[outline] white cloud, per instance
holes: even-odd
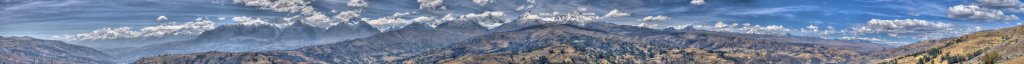
[[[777,35],[784,35],[789,33],[792,29],[785,28],[784,26],[780,25],[767,25],[769,26],[753,25],[748,23],[740,24],[735,23],[729,24],[727,24],[723,22],[718,22],[711,26],[699,25],[693,25],[692,27],[697,29],[713,31],[726,32],[742,33],[751,34],[756,34]]]
[[[501,25],[506,22],[507,19],[504,18],[505,15],[504,12],[496,11],[487,11],[489,12],[485,12],[478,14],[472,13],[464,15],[460,20],[469,21],[477,21],[477,23],[487,28],[492,29],[497,27]]]
[[[663,21],[671,19],[671,18],[664,16],[660,16],[660,15],[658,16],[648,16],[641,19],[639,21],[653,22],[654,21]]]
[[[529,9],[534,8],[534,5],[522,5],[520,6],[519,6],[514,10],[521,11]]]
[[[525,13],[523,17],[518,20],[536,20],[554,23],[572,23],[585,24],[591,22],[595,22],[599,20],[604,19],[600,16],[596,16],[591,13],[585,13],[581,11],[575,11],[571,13],[561,13],[557,12],[545,13],[534,14],[530,13]]]
[[[334,16],[334,18],[339,20],[342,21],[348,21],[352,19],[361,15],[360,12],[362,11],[345,11],[341,12],[338,14]]]
[[[142,38],[157,38],[166,37],[189,36],[195,36],[200,34],[204,31],[214,29],[214,22],[207,20],[198,20],[194,22],[188,22],[180,24],[172,23],[163,24],[156,26],[143,27],[137,30],[132,30],[132,27],[108,28],[104,28],[87,33],[83,33],[74,35],[65,35],[53,36],[56,38],[70,41],[89,40],[96,40],[119,39]]]
[[[694,0],[690,1],[690,4],[695,5],[701,5],[705,4],[705,1],[703,0]]]
[[[303,23],[316,27],[326,28],[330,27],[339,23],[338,21],[335,21],[329,17],[323,14],[312,14],[311,16],[305,17]]]
[[[390,30],[402,28],[412,23],[408,20],[395,17],[387,17],[385,18],[381,18],[373,19],[363,18],[362,20],[381,31],[381,32]]]
[[[368,3],[364,0],[349,0],[347,6],[354,7],[360,7],[365,8],[363,7],[368,7]]]
[[[418,22],[427,22],[434,21],[434,18],[424,17],[418,17],[420,18],[413,19],[413,21]]]
[[[989,7],[1004,8],[1019,7],[1021,3],[1020,1],[1016,0],[975,0],[975,3],[978,3],[979,5]]]
[[[535,0],[527,0],[525,1],[530,4],[526,5],[521,5],[519,6],[514,10],[519,11],[523,11],[528,9],[535,8],[535,6],[539,3]]]
[[[363,18],[361,20],[371,25],[371,26],[376,28],[382,32],[396,29],[403,28],[408,25],[412,23],[412,21],[406,19],[398,18],[401,16],[407,15],[411,13],[396,13],[391,16],[380,18],[375,19]]]
[[[809,31],[818,31],[818,28],[820,28],[814,25],[810,25],[804,28],[806,29],[804,30]]]
[[[971,20],[982,21],[1000,21],[1015,20],[1019,20],[1018,16],[1012,15],[1007,15],[1002,12],[1004,11],[986,9],[975,5],[955,5],[957,6],[950,7],[948,8],[949,14],[948,12],[948,17],[953,18],[958,18]]]
[[[165,16],[159,16],[157,19],[157,21],[164,21],[169,19]]]
[[[239,16],[241,17],[233,17],[232,20],[233,20],[237,22],[238,22],[238,24],[250,26],[257,25],[269,25],[272,23],[269,23],[259,18],[255,18],[243,16]]]
[[[439,8],[443,9],[445,7],[441,6],[443,5],[443,0],[417,0],[417,3],[418,1],[420,5],[419,6],[420,9],[430,10],[439,9]]]
[[[653,28],[658,28],[660,27],[656,24],[649,24],[645,23],[641,23],[637,25],[633,25],[636,26],[640,27]]]
[[[483,6],[494,1],[489,0],[473,0],[473,2],[480,5],[481,6]]]
[[[913,19],[891,20],[872,19],[868,23],[868,25],[864,26],[857,27],[853,29],[854,32],[864,34],[870,33],[885,34],[894,37],[903,38],[899,35],[911,35],[912,37],[916,37],[921,38],[919,37],[936,36],[946,36],[944,34],[952,33],[957,31],[953,31],[955,27],[951,24],[944,23],[940,22],[931,22],[923,20]]]
[[[623,17],[631,15],[628,13],[620,12],[620,11],[616,9],[614,10],[613,10],[606,14],[604,17],[608,18],[615,17]]]
[[[312,6],[306,6],[312,2],[312,0],[233,0],[234,3],[237,3],[242,4],[246,6],[255,6],[260,8],[261,9],[271,10],[277,12],[285,12],[294,13],[311,14],[316,13]]]

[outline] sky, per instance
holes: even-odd
[[[288,21],[299,21],[318,26],[328,26],[346,20],[364,20],[379,28],[406,24],[419,21],[444,20],[445,16],[451,15],[468,17],[479,16],[494,16],[510,19],[532,15],[581,13],[582,18],[575,18],[571,20],[583,20],[592,19],[598,21],[626,25],[633,25],[661,29],[688,26],[705,30],[754,34],[791,35],[832,39],[866,40],[878,43],[897,45],[903,45],[923,40],[952,37],[977,31],[1004,28],[1020,25],[1021,21],[1017,15],[1024,13],[1024,7],[1016,0],[314,0],[310,1],[300,0],[283,0],[272,2],[260,2],[263,0],[1,0],[0,5],[0,36],[29,36],[46,39],[63,40],[78,40],[155,37],[182,37],[177,35],[196,35],[200,32],[222,25],[255,23],[247,21],[256,19],[272,23],[284,23]]]

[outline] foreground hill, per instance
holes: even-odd
[[[94,49],[82,46],[67,44],[63,42],[51,40],[45,40],[37,39],[29,37],[8,37],[0,36],[0,64],[66,64],[70,63],[83,64],[108,64],[113,63],[108,55]]]
[[[996,63],[1007,64],[1019,64],[1024,63],[1024,50],[1024,42],[1024,26],[1013,27],[995,30],[982,31],[970,34],[968,34],[958,37],[935,40],[924,41],[916,43],[882,51],[872,55],[879,59],[885,59],[878,62],[881,63],[910,64],[927,63],[939,63],[943,64],[954,63],[977,64],[983,63],[988,64]]]
[[[403,30],[388,32],[365,38],[331,44],[307,47],[294,50],[259,52],[213,52],[190,54],[164,55],[153,57],[149,57],[136,61],[136,63],[166,63],[170,64],[191,63],[487,63],[491,62],[500,63],[597,63],[601,62],[616,63],[681,63],[685,62],[700,63],[759,63],[763,62],[778,63],[840,63],[861,62],[857,58],[864,58],[864,55],[872,51],[882,50],[882,45],[856,41],[816,39],[806,39],[798,37],[761,35],[713,32],[688,29],[680,30],[658,30],[632,26],[617,25],[608,23],[591,23],[583,25],[555,24],[534,25],[516,30],[493,30],[502,32],[491,33],[482,27],[473,25],[457,24],[462,27],[445,27],[452,24],[443,24],[438,29],[418,30]],[[530,24],[508,24],[513,26]]]
[[[855,61],[867,52],[860,52],[856,49],[843,47],[859,47],[857,46],[830,46],[807,43],[794,43],[790,41],[749,38],[750,35],[723,35],[719,33],[695,31],[685,32],[646,32],[644,36],[636,36],[625,34],[630,32],[620,32],[604,31],[609,28],[586,28],[570,25],[544,25],[530,27],[515,31],[495,33],[472,38],[448,47],[417,55],[411,58],[405,59],[402,63],[505,63],[582,63],[586,64],[601,63],[612,63],[616,64],[625,63],[696,63],[700,64],[713,63],[761,63],[765,62],[772,63],[846,63]],[[855,42],[832,43],[833,44],[859,44]],[[873,49],[864,47],[859,49]]]

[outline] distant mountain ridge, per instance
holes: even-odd
[[[212,30],[204,32],[194,39],[156,44],[136,48],[107,50],[106,52],[116,55],[121,55],[119,61],[124,62],[132,61],[138,58],[148,56],[152,56],[164,54],[177,54],[192,53],[212,51],[231,51],[235,52],[248,51],[259,51],[280,50],[293,49],[305,46],[324,44],[341,40],[347,40],[357,38],[367,37],[374,34],[381,33],[366,23],[361,21],[354,21],[350,22],[344,22],[327,29],[320,28],[311,26],[301,22],[293,22],[288,26],[279,28],[271,25],[251,25],[235,24],[223,25]]]
[[[254,62],[263,63],[404,63],[431,63],[457,60],[461,58],[476,58],[501,59],[501,56],[493,56],[494,54],[503,55],[522,53],[533,51],[538,53],[542,50],[546,49],[572,51],[584,51],[607,50],[601,53],[592,54],[611,55],[603,57],[582,57],[573,59],[592,58],[587,61],[601,61],[596,59],[623,58],[632,58],[649,57],[656,55],[655,52],[662,54],[671,50],[690,50],[685,52],[681,51],[675,51],[671,54],[699,54],[716,58],[701,58],[705,59],[717,59],[722,61],[715,61],[706,63],[744,63],[770,61],[781,63],[849,63],[862,61],[853,58],[861,58],[870,51],[880,50],[884,47],[879,44],[873,44],[860,41],[851,41],[816,39],[781,38],[771,39],[759,39],[753,37],[773,37],[766,35],[756,35],[732,33],[724,33],[705,31],[688,31],[684,30],[676,31],[659,30],[599,22],[575,24],[528,24],[512,23],[501,26],[511,26],[507,28],[488,29],[467,21],[462,22],[450,22],[433,29],[414,29],[410,28],[387,32],[364,38],[324,45],[312,46],[291,50],[256,52],[212,52],[189,54],[178,54],[149,57],[136,61],[135,63],[246,63]],[[480,62],[491,61],[502,63],[517,63],[512,61],[500,60],[479,60]],[[633,46],[639,46],[648,48],[652,47],[656,48],[661,47],[671,49],[641,49]],[[824,43],[818,43],[796,42],[797,41],[824,41]],[[765,56],[749,56],[749,54],[770,54]],[[635,61],[635,62],[658,63],[653,61]],[[565,39],[592,39],[575,41]],[[800,58],[798,59],[772,59],[774,58]],[[540,62],[531,60],[520,60],[526,62]],[[524,38],[533,38],[530,40],[516,40]],[[616,61],[617,64],[629,61]],[[743,52],[741,53],[724,53],[726,52]],[[599,46],[616,46],[614,47],[601,47]],[[502,52],[488,52],[488,50]],[[563,43],[565,42],[578,42],[576,43]],[[471,63],[467,61],[458,63]],[[678,59],[682,57],[672,57]],[[647,58],[643,60],[652,60]]]
[[[109,55],[103,53],[97,50],[90,48],[82,46],[67,44],[63,42],[51,40],[43,40],[30,37],[14,37],[0,36],[0,64],[68,64],[72,63],[79,64],[107,64],[114,63]]]

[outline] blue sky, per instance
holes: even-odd
[[[450,0],[442,2],[446,10],[422,10],[416,0],[368,0],[369,6],[364,8],[347,6],[349,0],[316,0],[308,5],[329,16],[333,16],[341,11],[354,10],[362,10],[360,18],[379,18],[402,12],[409,12],[413,14],[399,17],[412,19],[418,16],[442,16],[450,14],[461,14],[478,13],[492,11],[503,11],[507,17],[516,17],[528,11],[532,13],[545,13],[556,12],[567,13],[583,9],[597,15],[604,15],[612,10],[618,10],[630,14],[629,16],[603,19],[601,21],[625,25],[650,24],[657,24],[654,28],[661,28],[675,26],[693,26],[697,25],[712,26],[719,22],[729,24],[733,23],[742,24],[746,23],[763,26],[775,25],[790,29],[786,33],[803,36],[842,39],[883,40],[889,42],[904,42],[900,44],[930,39],[957,36],[964,33],[982,30],[1004,28],[1018,25],[1020,20],[989,20],[977,19],[985,15],[962,17],[951,17],[950,9],[961,4],[968,8],[973,5],[991,13],[999,12],[1004,14],[987,17],[1001,17],[1017,19],[1016,15],[1021,14],[1019,4],[1010,7],[988,6],[991,4],[972,0],[704,0],[705,4],[699,5],[693,4],[691,0],[535,0],[539,3],[530,3],[525,0],[497,0],[485,5],[480,5],[469,0]],[[30,0],[28,1],[0,1],[0,27],[0,35],[7,36],[29,36],[47,39],[59,39],[52,36],[59,35],[72,35],[91,32],[104,28],[132,27],[136,29],[170,23],[182,23],[191,22],[199,18],[204,18],[218,25],[238,23],[230,19],[240,16],[262,18],[273,20],[294,16],[300,16],[304,14],[284,12],[277,12],[234,3],[230,0]],[[827,27],[831,27],[836,31],[851,31],[849,32],[835,32],[825,35],[802,32],[808,25],[814,25],[825,31]],[[874,19],[879,22],[886,21],[893,21],[897,23],[919,20],[924,20],[916,24],[874,25],[869,23]],[[664,16],[670,18],[662,21],[637,21],[647,16]],[[859,27],[865,27],[869,29],[883,29],[888,31],[851,32]],[[525,10],[515,10],[518,6],[535,5],[535,7]],[[170,19],[164,21],[156,21],[158,16],[165,16]],[[726,32],[742,32],[735,30],[720,30]],[[706,30],[726,29],[710,27]],[[228,18],[222,21],[218,18]],[[976,15],[981,13],[971,13]]]

